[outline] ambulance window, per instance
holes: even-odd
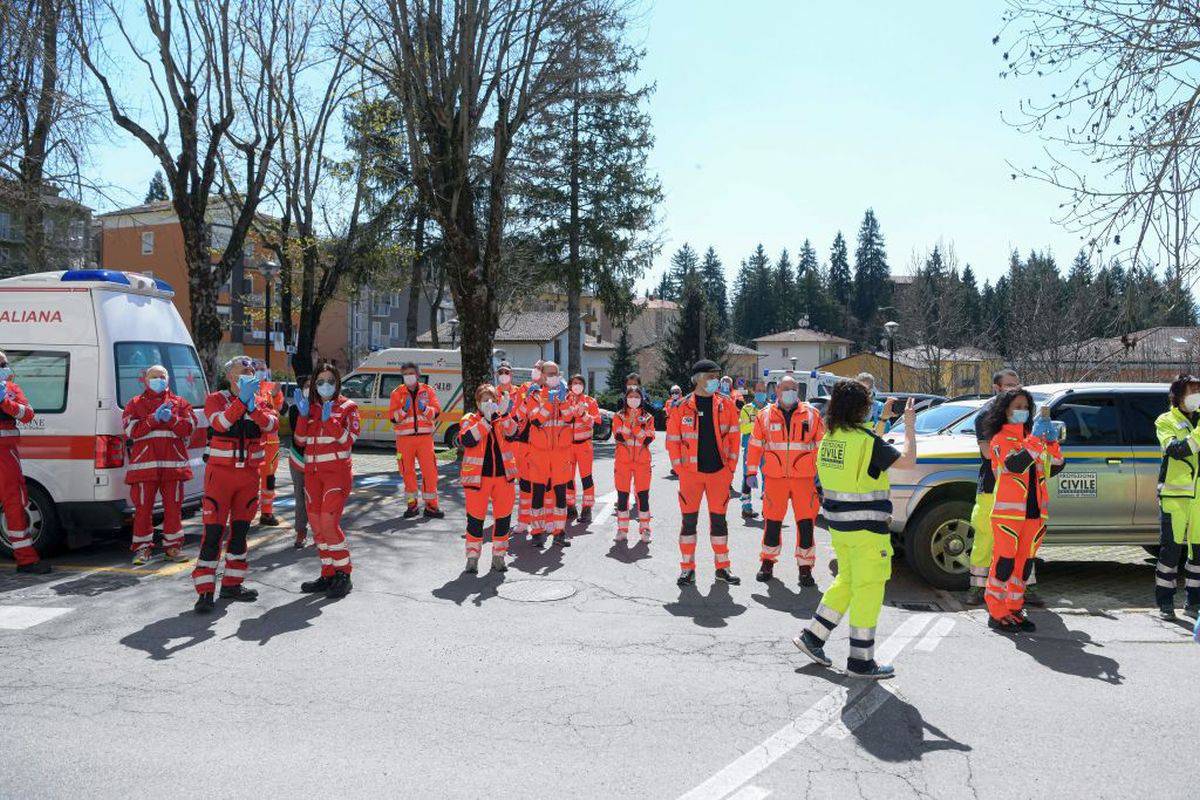
[[[69,370],[69,355],[65,353],[55,353],[8,350],[7,354],[15,379],[36,413],[61,413],[65,411]]]
[[[207,385],[194,348],[178,343],[132,342],[121,342],[114,345],[119,406],[123,407],[131,400],[143,392],[145,388],[141,378],[148,367],[158,364],[165,366],[171,377],[171,390],[198,409],[203,406],[207,392]]]
[[[401,374],[383,374],[381,378],[378,396],[382,398],[390,398],[392,392],[403,382]]]
[[[372,392],[375,381],[375,374],[360,374],[345,378],[342,383],[342,394],[346,397],[352,399],[368,399],[373,397]]]
[[[192,347],[180,344],[170,344],[165,346],[167,357],[167,365],[171,379],[171,390],[196,408],[202,408],[207,394],[207,384],[195,351]]]

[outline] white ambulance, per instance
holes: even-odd
[[[394,442],[394,431],[388,413],[391,393],[402,384],[401,366],[408,362],[417,363],[422,381],[435,388],[442,410],[434,441],[453,447],[463,413],[463,380],[461,368],[461,350],[455,349],[386,348],[372,353],[351,373],[342,379],[342,393],[356,402],[359,408],[361,426],[360,441]]]
[[[136,273],[88,269],[34,274],[0,280],[0,346],[36,413],[33,423],[21,426],[20,453],[30,496],[31,538],[41,554],[89,542],[96,532],[118,532],[130,522],[133,513],[125,478],[126,443],[121,424],[123,406],[144,389],[140,381],[146,367],[162,363],[171,373],[171,389],[189,402],[196,411],[197,428],[188,447],[194,477],[184,485],[184,513],[198,509],[202,495],[206,425],[202,412],[207,386],[192,339],[173,303],[174,292],[167,283]],[[6,529],[0,528],[0,550],[9,553]]]

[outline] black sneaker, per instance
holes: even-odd
[[[1165,621],[1177,621],[1177,616],[1173,607],[1168,606],[1164,606],[1159,608],[1159,618]]]
[[[478,574],[478,565],[479,557],[469,557],[466,561],[466,565],[463,571],[466,574]]]
[[[895,668],[891,665],[880,665],[872,661],[865,667],[851,666],[847,664],[847,673],[856,677],[864,678],[874,680],[880,680],[892,678],[895,674]]]
[[[350,574],[345,572],[338,572],[332,577],[330,586],[325,595],[331,599],[340,599],[349,594],[352,588],[352,584]]]
[[[1011,615],[999,620],[989,615],[988,624],[989,628],[1000,633],[1009,634],[1014,634],[1020,632],[1020,623]]]
[[[795,637],[792,641],[795,646],[816,663],[826,667],[832,666],[832,662],[824,652],[824,643],[814,634],[807,630],[804,630],[799,637]]]
[[[1200,604],[1190,604],[1186,606],[1185,605],[1184,614],[1194,619],[1200,617]]]
[[[741,579],[731,573],[729,569],[716,569],[715,579],[731,585],[740,585]]]
[[[403,519],[410,519],[414,518],[420,514],[420,511],[417,505],[415,503],[409,504],[403,515]]]
[[[756,575],[756,581],[765,583],[770,581],[773,577],[773,562],[765,560],[761,562],[760,569]]]
[[[798,582],[800,587],[809,588],[814,587],[817,585],[815,580],[812,575],[812,566],[800,566]]]
[[[565,547],[571,546],[571,542],[566,537],[565,533],[559,533],[552,537],[554,545]]]
[[[332,581],[331,576],[326,576],[322,575],[317,579],[312,581],[308,581],[301,584],[300,591],[305,594],[325,592],[329,589]]]
[[[222,586],[218,595],[220,599],[229,600],[237,602],[252,602],[258,600],[258,594],[257,590],[247,588],[240,584],[233,586]]]
[[[40,560],[29,564],[17,565],[16,572],[27,574],[46,574],[52,571],[51,565]]]
[[[975,586],[970,588],[968,594],[963,601],[964,605],[970,607],[978,607],[985,604],[984,587]]]
[[[204,614],[210,613],[214,609],[215,605],[213,593],[210,592],[199,595],[194,606],[195,613]]]
[[[677,585],[681,587],[695,584],[695,570],[682,570],[680,575],[677,580]]]
[[[501,573],[507,572],[507,567],[504,555],[493,555],[491,567],[491,571]]]
[[[567,520],[575,520],[578,516],[578,512],[575,506],[572,505],[567,507]]]
[[[741,515],[743,519],[752,519],[756,517],[756,514],[751,506],[743,505],[741,511]]]
[[[432,507],[426,506],[423,513],[424,517],[429,518],[441,519],[445,517],[445,512],[436,507]]]
[[[280,520],[272,513],[265,513],[260,516],[259,520],[259,524],[265,526],[276,526],[280,525]]]
[[[592,511],[591,507],[584,507],[579,515],[578,520],[581,524],[589,524],[592,520]]]
[[[1023,610],[1013,614],[1012,616],[1016,621],[1019,628],[1022,632],[1032,632],[1036,631],[1036,624],[1031,620]]]
[[[544,546],[545,534],[541,533],[531,535],[530,542],[531,546],[537,549],[542,549]]]

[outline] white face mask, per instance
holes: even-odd
[[[1200,409],[1200,393],[1193,393],[1189,395],[1186,395],[1183,401],[1183,408],[1189,413],[1194,413]]]
[[[480,403],[480,411],[485,417],[489,418],[498,411],[498,406],[494,401],[488,400]]]
[[[413,387],[417,384],[418,380],[416,374],[405,374],[403,378],[405,385],[409,387]]]
[[[503,373],[498,375],[498,382],[503,385],[507,385],[511,384],[512,380],[512,375],[507,373]]]
[[[627,403],[630,408],[635,409],[641,406],[641,398],[638,396],[627,397]]]
[[[560,384],[562,378],[558,375],[551,375],[546,377],[546,383],[548,387],[553,388],[557,388]]]
[[[780,393],[780,401],[781,405],[787,408],[794,407],[798,401],[798,392],[795,390],[785,390]]]
[[[542,376],[542,369],[535,367],[531,371],[531,378],[533,381],[537,381],[541,380]]]
[[[576,383],[571,386],[571,392],[575,395],[582,395],[584,391],[583,385]]]

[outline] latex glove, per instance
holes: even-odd
[[[293,403],[301,417],[307,417],[310,409],[310,403],[306,395],[300,388],[296,388],[293,393]]]
[[[406,398],[402,411],[405,415],[410,411],[412,403],[411,395]]]
[[[251,408],[259,387],[259,382],[257,378],[249,376],[240,376],[238,383],[238,395],[243,404]]]
[[[7,381],[0,381],[0,400],[6,399],[7,395]]]
[[[756,489],[759,483],[757,474],[747,475],[746,481],[748,488],[752,489]]]
[[[501,412],[502,415],[507,415],[511,413],[514,407],[514,402],[513,398],[510,393],[510,395],[506,397],[506,401]]]
[[[427,407],[427,402],[425,397],[423,393],[418,395],[417,404],[418,410],[423,413]]]
[[[332,400],[327,400],[322,405],[322,414],[321,418],[323,422],[331,419],[333,411],[333,404]]]
[[[168,422],[172,417],[172,409],[170,403],[164,403],[154,412],[154,416],[157,421],[164,423]]]

